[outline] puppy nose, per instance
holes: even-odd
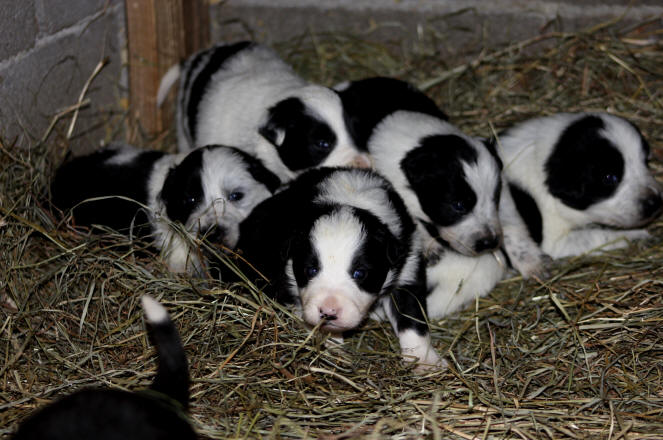
[[[642,200],[642,208],[643,218],[651,218],[659,214],[663,205],[663,202],[659,193],[653,193],[648,196]]]
[[[499,247],[500,243],[500,238],[495,235],[489,235],[481,238],[476,241],[474,245],[474,250],[478,253],[493,250]]]
[[[348,163],[348,166],[358,168],[371,168],[371,162],[370,158],[366,155],[362,154],[357,154],[359,155],[354,156],[352,160]]]
[[[337,319],[337,310],[334,308],[330,308],[321,306],[319,309],[320,315],[320,319],[323,320],[329,321],[333,321]]]

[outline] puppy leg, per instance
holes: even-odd
[[[502,188],[499,210],[500,221],[502,225],[504,241],[504,249],[509,258],[512,265],[525,279],[535,276],[541,278],[546,278],[549,276],[548,267],[551,261],[550,257],[544,253],[538,245],[532,238],[529,233],[526,225],[518,212],[510,191],[508,185],[504,184]]]
[[[571,231],[546,246],[549,255],[554,258],[560,258],[579,255],[587,253],[599,253],[603,251],[617,249],[627,247],[630,241],[650,239],[651,235],[645,229],[625,230],[617,230],[594,228],[596,229],[580,229]]]
[[[420,373],[430,370],[446,368],[447,362],[440,358],[432,344],[425,316],[425,309],[426,305],[423,286],[410,285],[398,287],[390,296],[381,299],[382,308],[398,336],[403,358],[409,362],[416,362],[415,372]]]

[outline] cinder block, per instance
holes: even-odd
[[[94,81],[86,97],[90,100],[90,105],[81,111],[72,142],[74,148],[91,148],[97,145],[107,134],[99,128],[107,111],[118,106],[118,81],[121,69],[119,51],[117,46],[118,24],[113,14],[107,14],[82,28],[81,34],[71,34],[49,41],[0,71],[0,137],[8,142],[16,141],[19,146],[27,146],[44,136],[47,128],[57,113],[76,103],[83,87],[104,54],[112,60]],[[58,123],[51,135],[51,140],[58,136],[63,136],[71,118],[71,113]]]
[[[35,14],[35,7],[34,0],[3,0],[0,9],[0,61],[18,53],[23,50],[29,49],[33,46],[37,36],[37,24]]]
[[[39,26],[40,35],[50,35],[75,24],[87,17],[101,10],[107,2],[107,0],[36,0],[35,6],[36,10],[36,14]]]

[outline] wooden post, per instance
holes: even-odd
[[[150,142],[159,145],[163,135],[173,126],[174,114],[173,99],[175,95],[173,90],[162,107],[158,108],[156,104],[156,96],[161,78],[171,66],[179,62],[192,53],[209,45],[209,5],[207,0],[125,0],[125,6],[127,21],[130,100],[129,142],[138,143]]]

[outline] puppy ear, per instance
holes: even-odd
[[[497,137],[483,138],[475,138],[484,144],[490,153],[495,159],[498,164],[500,170],[504,169],[503,168],[503,163],[500,156],[498,152],[498,148],[499,146]]]
[[[269,120],[266,124],[259,128],[259,134],[275,146],[281,146],[285,138],[285,130],[277,125],[273,120]]]
[[[246,163],[248,171],[255,180],[265,185],[272,194],[281,186],[281,180],[274,173],[267,169],[259,159],[240,150],[236,150],[237,153],[241,155],[243,161]]]
[[[277,103],[268,109],[266,121],[259,129],[259,134],[271,143],[277,147],[282,145],[286,136],[287,129],[292,126],[294,120],[305,111],[305,107],[299,98],[287,98]]]

